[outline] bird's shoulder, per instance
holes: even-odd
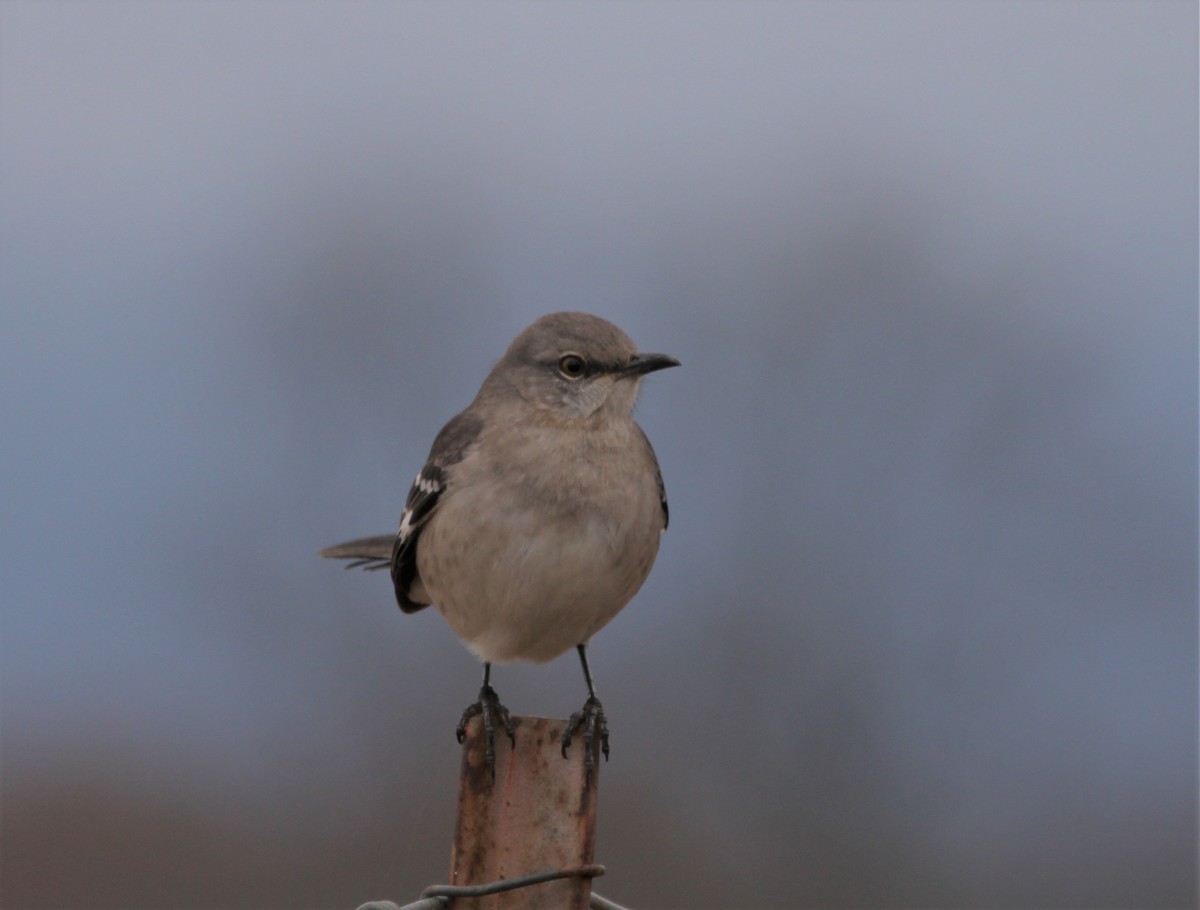
[[[449,420],[435,438],[430,451],[427,463],[444,469],[462,460],[470,448],[479,438],[484,428],[484,420],[475,410],[467,409]]]
[[[446,488],[449,475],[455,466],[466,458],[481,436],[485,423],[478,414],[469,409],[458,414],[445,425],[435,438],[426,461],[414,480],[406,500],[405,515],[409,527],[415,527],[426,518]]]

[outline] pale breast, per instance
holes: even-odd
[[[623,447],[598,460],[585,451],[571,452],[575,457],[543,458],[538,471],[517,471],[513,465],[468,464],[456,477],[422,534],[418,550],[418,566],[424,585],[451,626],[484,660],[544,662],[587,640],[628,603],[646,579],[655,558],[662,527],[661,506],[653,471],[647,471],[641,437],[628,436]],[[563,446],[574,442],[524,437],[516,446]],[[529,464],[519,453],[512,461]]]

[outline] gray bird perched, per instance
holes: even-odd
[[[632,417],[641,376],[680,363],[664,354],[639,354],[631,339],[613,323],[585,313],[567,312],[543,316],[519,334],[484,381],[473,402],[443,427],[411,488],[397,534],[353,540],[321,551],[322,556],[354,560],[346,567],[390,568],[398,605],[407,614],[435,604],[455,632],[484,662],[484,681],[477,700],[465,710],[456,730],[461,743],[470,717],[483,715],[489,766],[494,764],[494,728],[499,720],[512,740],[515,725],[490,684],[491,664],[519,660],[542,664],[576,647],[589,693],[581,710],[571,715],[561,744],[564,757],[574,732],[583,729],[586,768],[592,767],[592,743],[598,735],[606,759],[609,753],[607,722],[592,681],[586,654],[587,642],[631,600],[648,576],[669,518],[661,472],[648,438]]]

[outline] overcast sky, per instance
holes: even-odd
[[[343,573],[314,554],[342,538],[394,530],[408,484],[442,423],[465,405],[512,337],[541,313],[579,308],[616,321],[646,350],[671,352],[684,366],[647,379],[637,416],[659,451],[673,515],[654,574],[634,603],[593,641],[591,662],[613,726],[597,858],[610,867],[601,892],[630,906],[1188,906],[1196,900],[1197,13],[1195,3],[9,3],[0,8],[0,454],[2,476],[0,683],[5,905],[18,906],[352,906],[378,896],[404,903],[445,874],[457,753],[452,726],[478,687],[478,666],[433,612],[401,617],[382,574]],[[585,695],[576,665],[565,659],[543,668],[498,667],[496,686],[514,711],[566,716]],[[73,816],[96,836],[68,840]]]

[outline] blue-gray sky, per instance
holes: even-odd
[[[593,666],[614,727],[613,761],[604,769],[598,859],[610,867],[602,891],[631,906],[1184,906],[1196,900],[1197,11],[1194,3],[11,3],[0,8],[0,469],[3,479],[0,773],[6,906],[350,906],[376,896],[404,902],[445,874],[457,754],[452,725],[478,685],[476,664],[433,613],[401,617],[383,576],[344,573],[314,557],[323,544],[395,528],[407,486],[441,423],[464,405],[513,335],[545,311],[588,309],[685,365],[647,380],[638,414],[660,454],[673,516],[652,580],[593,645]],[[575,664],[566,658],[545,668],[499,668],[496,685],[515,711],[566,715],[584,694]]]

